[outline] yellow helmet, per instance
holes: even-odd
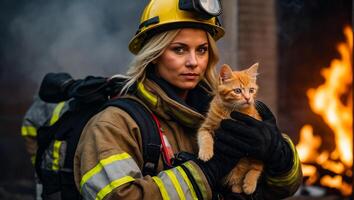
[[[141,17],[139,28],[135,35],[129,43],[129,49],[133,54],[137,54],[148,39],[152,36],[158,33],[173,29],[184,28],[201,28],[207,30],[216,41],[223,36],[225,32],[218,21],[217,17],[221,12],[221,8],[219,0],[151,0],[149,4],[145,8]]]

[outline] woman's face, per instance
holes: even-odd
[[[208,40],[206,32],[203,30],[198,29],[186,28],[187,29],[182,29],[174,39],[168,46],[161,56],[155,60],[156,70],[157,75],[161,77],[176,87],[183,90],[189,90],[194,88],[203,77],[208,64],[209,55],[208,50]]]

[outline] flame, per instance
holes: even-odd
[[[313,133],[313,129],[311,125],[304,125],[300,131],[300,135],[301,135],[299,142],[297,146],[297,150],[301,161],[304,162],[309,160],[313,160],[318,156],[317,151],[321,144],[321,138],[318,136],[314,136]]]
[[[344,31],[347,41],[338,44],[337,48],[342,58],[332,60],[329,67],[322,70],[321,73],[326,81],[316,89],[309,89],[307,94],[312,111],[322,117],[326,124],[330,127],[334,134],[335,142],[335,149],[331,152],[326,151],[320,152],[319,149],[321,145],[321,138],[313,134],[313,129],[311,125],[304,125],[300,132],[300,140],[296,147],[299,153],[300,158],[303,163],[303,171],[304,175],[310,177],[305,184],[312,184],[316,182],[318,178],[317,169],[309,163],[315,163],[319,165],[324,169],[331,171],[339,175],[332,177],[328,175],[321,178],[320,183],[325,186],[339,189],[343,195],[349,195],[353,192],[351,185],[344,182],[343,178],[340,174],[352,175],[353,156],[352,113],[352,63],[353,33],[351,27],[345,27]],[[346,102],[342,102],[343,97],[346,98]]]

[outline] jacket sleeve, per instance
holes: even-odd
[[[300,160],[298,154],[294,145],[291,140],[287,135],[283,134],[285,140],[289,145],[292,151],[293,164],[291,169],[287,172],[280,174],[276,176],[272,176],[265,174],[263,180],[265,184],[264,191],[263,193],[265,198],[270,200],[273,199],[282,199],[286,197],[288,197],[294,194],[297,190],[302,182],[302,173]]]
[[[47,124],[50,120],[52,116],[52,113],[56,106],[56,104],[50,104],[43,101],[37,96],[35,96],[32,104],[27,111],[23,119],[21,129],[21,136],[24,138],[27,152],[29,153],[31,157],[32,163],[34,163],[36,151],[37,151],[37,139],[36,141],[38,127],[39,128]]]
[[[74,165],[75,182],[84,199],[127,199],[131,200],[138,199],[198,199],[199,195],[204,199],[211,199],[211,190],[206,178],[199,167],[191,161],[185,163],[177,167],[162,171],[156,176],[143,176],[141,170],[143,163],[141,138],[138,126],[128,114],[118,108],[112,107],[108,108],[94,116],[85,127],[82,134],[75,154]]]

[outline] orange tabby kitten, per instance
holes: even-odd
[[[205,120],[198,131],[199,158],[206,161],[213,157],[213,146],[214,142],[213,138],[214,134],[214,130],[218,128],[220,121],[226,118],[229,118],[232,111],[237,111],[248,115],[261,121],[261,119],[254,105],[256,93],[258,88],[256,84],[256,78],[258,66],[258,62],[247,69],[242,71],[233,71],[228,65],[224,64],[221,68],[219,76],[219,83],[216,94],[213,100],[211,101],[209,111]],[[225,183],[232,187],[232,191],[238,193],[245,192],[243,193],[250,194],[256,190],[257,181],[263,169],[263,165],[261,161],[254,160],[249,158],[242,158],[237,164],[236,166],[225,179]]]

